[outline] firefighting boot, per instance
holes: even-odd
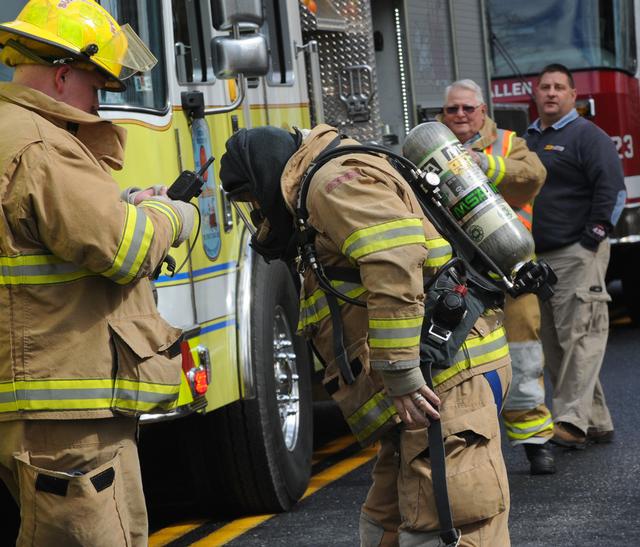
[[[530,464],[530,475],[554,474],[556,471],[554,457],[552,452],[547,443],[542,444],[524,444],[525,452]]]

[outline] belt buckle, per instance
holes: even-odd
[[[450,339],[452,332],[451,330],[448,330],[441,327],[432,322],[428,330],[428,334],[438,339],[443,343],[448,341]]]

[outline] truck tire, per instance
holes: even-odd
[[[287,511],[303,495],[309,482],[313,444],[313,408],[311,390],[311,361],[308,347],[304,340],[295,335],[298,315],[298,295],[288,268],[278,260],[268,264],[258,256],[252,260],[251,352],[254,376],[255,397],[228,405],[207,415],[208,429],[206,452],[210,455],[207,473],[214,479],[209,482],[207,505],[216,511],[227,514],[268,513]]]

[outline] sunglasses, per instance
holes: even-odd
[[[465,114],[470,114],[483,105],[470,106],[472,105],[456,105],[454,106],[445,106],[443,109],[446,114],[452,115],[457,114],[461,108]]]

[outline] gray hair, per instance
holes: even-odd
[[[478,104],[483,104],[484,102],[483,94],[482,90],[478,84],[474,81],[470,79],[462,79],[454,82],[445,88],[444,97],[444,103],[442,104],[447,104],[448,96],[452,89],[456,88],[460,88],[464,89],[469,90],[475,93]]]

